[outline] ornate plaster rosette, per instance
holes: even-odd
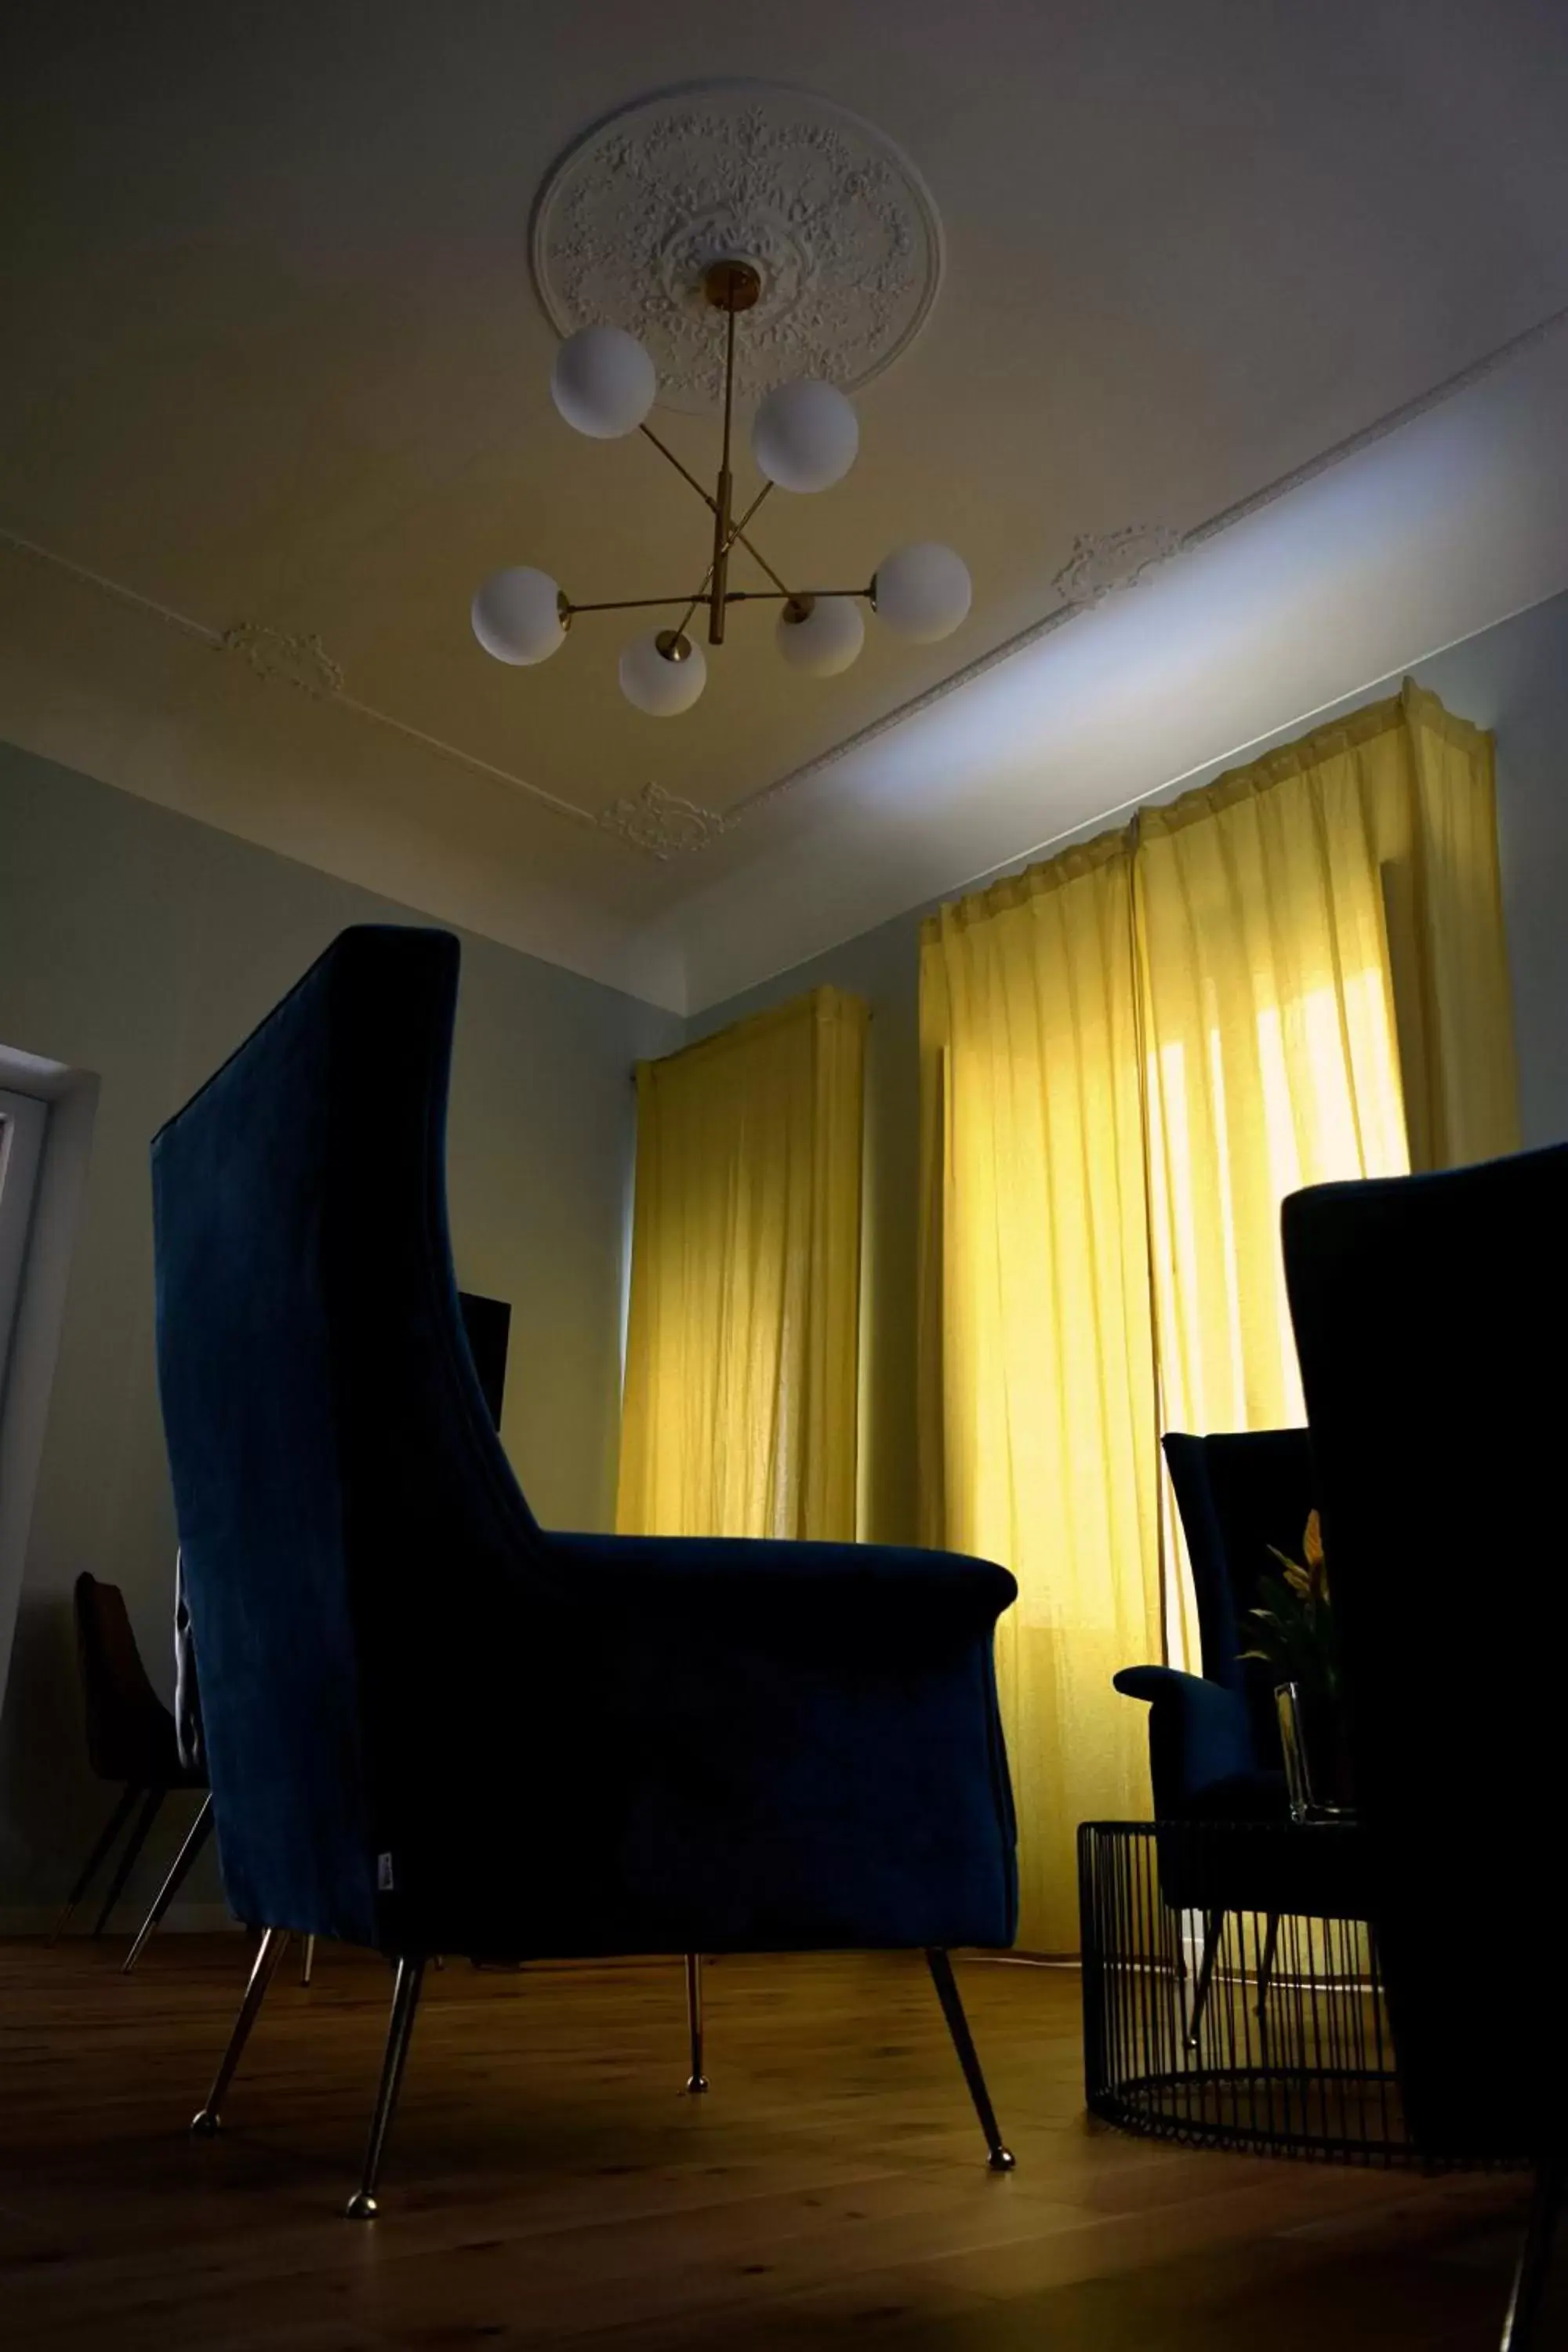
[[[911,163],[868,122],[814,95],[760,83],[691,87],[633,105],[587,134],[557,163],[538,196],[532,228],[532,271],[542,307],[563,336],[594,322],[618,325],[638,336],[656,362],[662,406],[708,414],[721,399],[724,320],[704,299],[701,279],[709,263],[731,257],[752,262],[763,287],[738,337],[737,394],[748,402],[782,380],[814,374],[852,392],[889,366],[919,332],[937,291],[943,260],[940,226],[932,203]]]

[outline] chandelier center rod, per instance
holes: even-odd
[[[761,291],[761,275],[751,263],[727,258],[712,265],[704,277],[704,290],[709,303],[725,314],[725,353],[722,449],[714,500],[713,555],[709,576],[709,643],[716,646],[724,641],[728,560],[733,541],[731,453],[736,315],[754,306]]]

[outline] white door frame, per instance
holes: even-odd
[[[47,1102],[28,1095],[0,1089],[0,1408],[3,1412],[11,1340],[15,1326],[49,1107]]]

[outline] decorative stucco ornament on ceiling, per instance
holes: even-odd
[[[1052,584],[1065,606],[1079,608],[1098,604],[1115,592],[1133,585],[1183,548],[1183,533],[1165,524],[1137,523],[1105,531],[1077,535],[1069,559],[1053,577]]]
[[[714,263],[742,257],[756,268],[762,284],[736,376],[735,395],[746,403],[783,381],[810,375],[854,391],[888,368],[919,333],[937,292],[943,260],[940,221],[915,167],[885,135],[855,115],[813,94],[764,83],[699,85],[634,103],[586,135],[556,165],[538,197],[532,226],[532,268],[541,302],[563,337],[588,325],[616,325],[637,336],[654,361],[662,406],[703,415],[721,405],[724,388],[724,323],[701,294],[705,273]]]
[[[344,676],[339,664],[327,653],[318,635],[289,635],[266,624],[246,619],[230,626],[216,640],[218,650],[238,656],[268,683],[283,683],[319,698],[333,697],[341,693]]]
[[[728,816],[671,793],[654,782],[648,782],[637,795],[619,799],[598,813],[597,823],[659,860],[703,850],[731,827]]]

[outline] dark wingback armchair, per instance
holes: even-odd
[[[1355,1785],[1368,1846],[1369,1906],[1379,1945],[1403,2098],[1416,2142],[1433,2158],[1526,2157],[1539,2167],[1536,2201],[1503,2341],[1521,2352],[1533,2332],[1568,2155],[1568,2011],[1563,1990],[1561,1910],[1563,1659],[1568,1648],[1568,1581],[1563,1571],[1562,1455],[1568,1395],[1561,1334],[1568,1295],[1568,1146],[1441,1174],[1324,1188],[1293,1197],[1284,1208],[1285,1263],[1321,1492],[1324,1541],[1341,1643]]]
[[[1131,1666],[1114,1676],[1119,1692],[1151,1704],[1151,1761],[1156,1812],[1161,1818],[1281,1818],[1288,1809],[1270,1675],[1243,1661],[1247,1614],[1272,1546],[1297,1557],[1316,1490],[1310,1436],[1304,1429],[1206,1435],[1168,1434],[1163,1443],[1187,1543],[1199,1623],[1203,1670],[1201,1677],[1163,1667]]]
[[[367,927],[345,932],[153,1144],[160,1378],[224,1880],[236,1914],[266,1931],[237,2029],[198,2126],[211,2129],[287,1931],[372,1945],[398,1963],[388,2049],[355,2215],[374,2214],[376,2174],[427,1958],[443,1953],[501,1958],[847,1947],[923,1948],[997,2166],[1007,2164],[958,2002],[948,1948],[1008,1943],[1015,1923],[1014,1831],[991,1660],[994,1622],[1016,1589],[1002,1568],[940,1554],[840,1545],[621,1538],[542,1530],[516,1484],[485,1405],[459,1318],[447,1226],[443,1139],[459,948],[440,931]]]

